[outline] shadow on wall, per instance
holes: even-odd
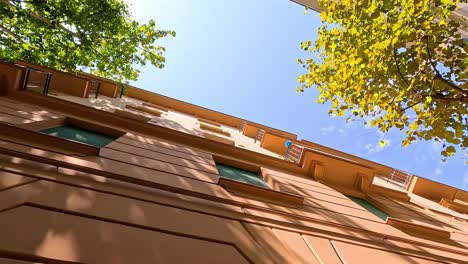
[[[209,263],[249,263],[248,258],[256,264],[255,258],[268,262],[286,263],[291,260],[285,255],[278,253],[271,255],[264,253],[277,251],[278,246],[271,242],[274,235],[271,230],[266,233],[259,232],[251,233],[255,237],[256,243],[239,222],[157,204],[162,202],[155,193],[161,196],[162,191],[117,181],[107,178],[78,172],[2,155],[0,159],[1,168],[12,171],[16,170],[23,175],[33,175],[41,180],[18,186],[0,192],[0,205],[5,205],[5,201],[16,202],[16,206],[0,207],[0,230],[4,239],[0,239],[0,248],[6,250],[55,259],[92,263],[192,263],[196,262]],[[183,186],[189,190],[195,186],[187,178],[175,177],[177,186]],[[312,210],[328,220],[336,216],[325,213],[326,208],[321,204],[317,203],[312,206],[325,210]],[[343,224],[362,226],[362,224],[345,216],[333,220]],[[420,263],[405,255],[399,255],[404,263]],[[354,239],[358,242],[376,238],[363,234]],[[295,224],[306,225],[307,221],[288,217],[288,221],[294,219]],[[124,197],[136,193],[146,201]],[[297,210],[282,207],[282,211],[297,215]],[[105,187],[116,194],[94,191]],[[71,182],[74,186],[53,182],[57,180]],[[183,196],[175,194],[165,193],[168,197]],[[9,166],[9,161],[21,166]],[[68,175],[58,175],[57,170]],[[270,205],[275,211],[279,207]],[[357,233],[347,232],[353,236]],[[124,193],[118,192],[126,189]]]
[[[189,134],[195,135],[199,135],[198,134],[195,129],[190,130],[180,124],[179,123],[169,119],[165,118],[154,118],[150,123],[154,124],[168,128],[182,132]]]
[[[289,192],[305,196],[307,201],[304,207],[305,209],[299,212],[295,209],[283,207],[281,211],[291,214],[299,215],[335,223],[355,228],[366,230],[370,230],[378,234],[384,233],[415,240],[421,240],[411,235],[401,231],[385,224],[385,222],[375,217],[365,209],[361,209],[359,214],[356,212],[349,215],[349,207],[347,208],[345,201],[352,201],[329,187],[321,186],[312,185],[304,186],[308,184],[301,182],[299,187],[292,180],[287,183],[280,183],[288,186]],[[375,241],[383,240],[380,236],[374,236],[366,232],[353,232],[352,229],[341,229],[342,234],[335,234],[336,237],[346,238],[346,235],[352,236],[356,242],[368,243],[369,239]],[[421,263],[414,258],[401,254],[394,255],[404,263]],[[410,252],[417,254],[428,251],[428,249],[416,245],[412,245],[412,249],[406,249]],[[465,246],[452,240],[448,241],[435,241],[458,247],[462,250],[467,248]],[[391,249],[393,245],[397,251],[401,245],[390,240],[385,240],[385,246]],[[307,225],[307,221],[295,220],[294,224]],[[322,192],[320,196],[329,197],[323,200],[317,198],[317,193]],[[349,259],[350,263],[361,263],[358,261]],[[330,193],[330,190],[336,192],[336,196]],[[309,191],[313,192],[314,196],[308,194]],[[335,208],[340,205],[343,209]],[[461,264],[464,261],[456,261]],[[272,207],[273,211],[278,209]],[[292,218],[288,218],[290,223]],[[334,207],[333,211],[330,205]]]
[[[147,202],[137,200],[44,180],[39,180],[11,188],[1,193],[2,201],[13,201],[19,203],[9,209],[1,208],[0,229],[4,239],[0,239],[0,249],[53,259],[91,263],[250,263],[237,247],[245,249],[247,245],[251,254],[258,250],[246,235],[244,230],[239,229],[240,223]],[[109,186],[124,185],[128,189],[137,188],[102,177],[76,173],[73,178],[80,177],[79,182],[91,188],[99,187],[95,179]],[[56,175],[57,168],[15,158],[15,162],[25,169],[19,173],[28,174],[32,170],[43,169],[48,170],[38,177],[49,177]],[[11,157],[1,156],[2,168],[11,170],[4,160],[13,161]],[[237,245],[226,240],[236,238]],[[0,170],[0,176],[6,177]]]

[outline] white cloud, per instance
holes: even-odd
[[[333,133],[336,132],[341,135],[344,135],[346,131],[344,130],[346,129],[340,128],[339,129],[335,126],[333,125],[329,125],[331,126],[321,128],[320,130],[322,135],[326,135],[325,136]]]
[[[323,135],[327,135],[335,131],[336,127],[333,125],[329,125],[331,126],[321,128],[321,134]]]
[[[391,143],[391,139],[386,139],[386,144],[384,146],[380,146],[379,143],[374,144],[376,145],[371,144],[367,144],[366,143],[365,148],[368,152],[368,154],[376,153],[380,152],[389,147],[390,147]]]

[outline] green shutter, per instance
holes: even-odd
[[[100,148],[103,147],[116,139],[116,138],[96,132],[70,126],[60,126],[58,127],[50,128],[39,131],[39,132],[66,139],[79,142],[90,145]]]
[[[216,166],[221,177],[222,177],[257,186],[265,188],[270,188],[266,182],[257,174],[253,172],[233,167],[217,163]]]
[[[349,196],[347,197],[351,199],[351,200],[358,204],[367,210],[383,220],[386,221],[388,217],[390,217],[391,216],[382,210],[369,203],[369,202],[363,199],[355,197]]]

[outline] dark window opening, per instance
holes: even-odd
[[[241,182],[261,187],[270,189],[270,186],[265,182],[261,176],[254,172],[249,171],[222,164],[216,163],[216,166],[221,177]]]
[[[373,205],[367,201],[361,198],[354,197],[350,196],[347,197],[350,198],[350,199],[378,217],[383,220],[386,221],[388,217],[392,217],[391,216],[382,210]]]
[[[62,126],[45,129],[38,132],[74,141],[94,146],[100,148],[105,146],[110,143],[117,138],[112,136],[107,135],[97,132],[68,125],[64,125]]]

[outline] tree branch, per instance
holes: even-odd
[[[468,90],[464,90],[458,86],[447,80],[448,79],[443,78],[441,74],[437,72],[436,76],[435,77],[436,80],[439,80],[443,82],[452,88],[458,93],[464,96],[464,97],[468,97]]]
[[[408,105],[404,108],[403,108],[399,111],[400,113],[405,111],[420,103],[422,103],[422,99],[421,101],[416,101],[415,103]]]
[[[429,46],[429,38],[428,36],[424,36],[424,37],[426,40],[426,48],[428,55],[429,62],[435,73],[435,79],[443,82],[453,89],[456,92],[460,94],[466,99],[468,99],[468,91],[462,89],[458,86],[454,84],[448,80],[444,78],[443,77],[440,73],[439,71],[434,64],[431,54]]]
[[[446,97],[440,94],[434,94],[429,96],[431,97],[431,98],[438,101],[449,102],[457,102],[468,103],[468,97],[455,98],[451,97]]]
[[[397,58],[397,54],[395,49],[393,46],[393,58],[397,68],[397,71],[400,77],[407,86],[409,86],[409,83],[405,78],[401,72],[399,65],[398,59]]]
[[[4,31],[14,39],[18,42],[23,43],[25,42],[19,37],[11,31],[7,29],[7,28],[2,25],[0,25],[0,29],[4,29],[2,30]]]

